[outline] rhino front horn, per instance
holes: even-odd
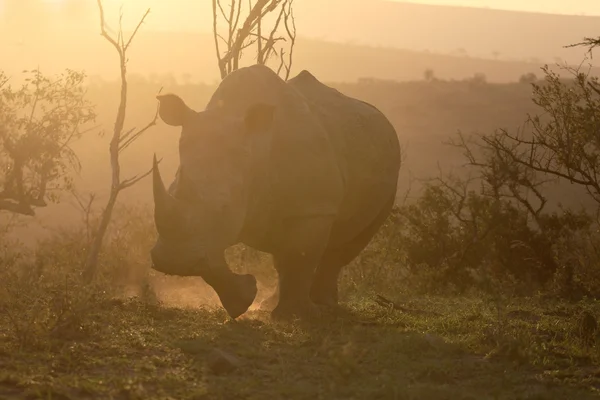
[[[175,223],[178,219],[174,215],[176,211],[177,202],[167,191],[161,177],[157,160],[156,155],[154,155],[153,162],[153,192],[155,208],[155,223],[159,233],[166,227]]]

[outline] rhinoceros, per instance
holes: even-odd
[[[163,183],[155,156],[153,174],[154,215],[158,238],[151,252],[152,268],[170,275],[202,277],[217,293],[222,305],[233,319],[245,313],[254,302],[257,292],[256,279],[253,275],[232,273],[225,260],[224,253],[229,246],[240,243],[271,255],[278,275],[278,285],[272,297],[260,304],[275,318],[317,316],[324,305],[336,307],[338,300],[338,277],[341,269],[358,256],[386,220],[394,204],[401,161],[401,151],[396,131],[387,118],[375,106],[347,96],[327,86],[305,70],[286,82],[267,66],[255,65],[236,70],[222,80],[203,112],[194,111],[176,94],[158,95],[160,117],[167,125],[182,128],[179,145],[180,164],[173,182],[167,191]]]

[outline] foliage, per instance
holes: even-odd
[[[52,77],[46,76],[39,70],[24,71],[24,83],[18,87],[11,85],[8,78],[0,71],[0,209],[22,214],[34,215],[33,207],[44,207],[47,201],[57,201],[60,192],[71,188],[72,182],[70,171],[79,171],[79,159],[71,148],[71,144],[83,135],[85,125],[95,120],[94,108],[87,99],[83,84],[85,77],[83,73],[68,69],[60,75]]]
[[[496,294],[530,294],[542,291],[572,299],[584,296],[600,296],[597,287],[600,282],[599,255],[600,239],[596,214],[587,210],[565,209],[549,212],[547,184],[562,180],[585,188],[592,199],[600,206],[600,188],[598,178],[600,167],[600,143],[597,138],[600,127],[600,81],[570,68],[565,69],[575,75],[568,81],[546,66],[544,82],[531,82],[533,89],[533,103],[539,108],[539,115],[528,116],[526,127],[514,134],[505,129],[468,138],[461,133],[447,143],[462,152],[466,166],[460,175],[440,173],[438,178],[428,180],[416,202],[398,207],[372,246],[360,257],[351,273],[363,277],[363,271],[372,267],[374,254],[387,250],[394,255],[387,261],[392,267],[380,272],[389,278],[401,276],[415,280],[426,292],[450,291],[462,293],[473,288]],[[391,273],[391,269],[402,269],[404,274]]]
[[[533,83],[534,94],[533,99],[534,103],[541,108],[539,115],[529,117],[528,121],[530,129],[514,134],[503,130],[483,138],[487,147],[495,151],[515,167],[552,177],[564,179],[578,185],[584,186],[595,201],[600,203],[600,182],[596,173],[600,167],[600,141],[598,135],[600,128],[600,83],[597,77],[592,77],[577,71],[572,82],[564,82],[558,74],[545,67],[545,85]]]
[[[600,238],[596,233],[589,215],[566,210],[540,215],[543,231],[532,224],[527,211],[513,202],[504,199],[497,201],[474,190],[459,195],[445,182],[428,183],[415,203],[397,207],[387,223],[369,248],[365,250],[351,269],[351,280],[363,282],[364,274],[373,274],[385,259],[386,270],[379,270],[379,275],[365,282],[363,287],[374,286],[388,293],[401,281],[408,282],[415,289],[430,293],[464,293],[472,289],[490,292],[501,290],[507,294],[531,295],[540,290],[550,290],[561,295],[598,294],[596,287],[600,279],[600,272],[588,258],[597,259],[597,254],[588,252],[600,243]]]

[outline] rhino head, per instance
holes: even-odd
[[[240,111],[223,107],[214,107],[202,112],[193,111],[176,95],[169,94],[157,96],[159,103],[159,116],[168,125],[182,128],[180,143],[180,166],[175,180],[167,191],[163,183],[155,156],[153,171],[153,192],[155,208],[155,223],[158,233],[158,239],[151,252],[153,268],[166,274],[182,276],[201,276],[217,293],[223,306],[231,317],[235,318],[247,311],[254,300],[257,292],[256,278],[251,275],[239,275],[230,270],[223,255],[226,248],[238,242],[248,213],[248,201],[252,183],[256,181],[256,174],[266,157],[261,157],[261,135],[266,135],[273,122],[274,107],[266,104],[254,104]]]

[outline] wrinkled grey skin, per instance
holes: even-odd
[[[346,96],[324,85],[306,71],[286,82],[266,66],[256,65],[237,70],[223,80],[203,112],[192,111],[178,96],[170,94],[158,96],[160,117],[167,124],[181,128],[180,149],[180,166],[175,180],[167,191],[164,186],[155,160],[154,175],[155,220],[159,238],[151,253],[154,269],[168,274],[184,276],[200,276],[215,289],[229,315],[234,318],[244,314],[256,298],[256,279],[250,275],[237,275],[229,269],[224,259],[224,250],[239,242],[272,255],[274,266],[278,273],[278,287],[272,297],[261,304],[261,308],[271,309],[274,317],[309,316],[318,310],[317,305],[336,306],[338,299],[337,284],[339,272],[363,250],[388,216],[394,203],[401,160],[397,133],[384,115],[371,105]]]

